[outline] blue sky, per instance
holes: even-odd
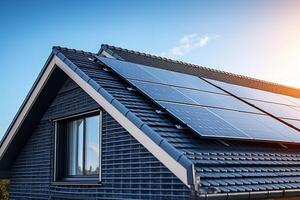
[[[197,64],[290,85],[300,87],[298,75],[300,71],[300,15],[298,11],[299,3],[295,0],[281,1],[277,0],[229,1],[91,1],[28,1],[12,1],[0,1],[0,120],[0,138],[1,138],[29,90],[50,53],[52,46],[56,45],[97,52],[101,44],[105,43],[164,56]]]

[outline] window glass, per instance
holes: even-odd
[[[77,122],[78,142],[77,159],[78,157],[77,168],[76,175],[83,175],[83,158],[84,136],[84,121],[82,120],[77,120]]]
[[[85,149],[86,147],[85,154],[85,174],[88,175],[98,174],[99,168],[99,133],[98,135],[99,129],[99,116],[92,116],[94,117],[90,117],[86,118],[86,126],[85,124],[86,130],[85,128],[86,134],[86,144]]]
[[[69,120],[64,123],[65,126],[64,141],[61,149],[65,149],[64,158],[63,162],[67,163],[64,171],[64,176],[72,178],[77,176],[95,176],[99,174],[99,115],[94,116],[73,120]],[[63,165],[60,166],[63,168]]]
[[[83,169],[82,165],[83,161],[83,135],[84,137],[83,128],[83,120],[75,120],[77,121],[72,121],[67,124],[67,171],[67,175],[73,176],[78,175],[82,175]]]

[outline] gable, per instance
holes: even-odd
[[[9,148],[14,148],[14,146],[9,144],[16,140],[14,136],[18,134],[18,128],[24,124],[15,122],[19,120],[21,122],[27,117],[21,114],[31,111],[32,105],[30,99],[41,100],[39,95],[44,92],[47,93],[41,86],[47,85],[47,81],[56,75],[53,73],[57,68],[60,72],[62,71],[74,81],[106,111],[136,139],[148,150],[154,155],[185,184],[189,187],[194,184],[194,176],[193,165],[186,157],[150,128],[143,121],[130,111],[122,104],[110,94],[94,80],[87,75],[82,69],[78,67],[68,59],[60,52],[54,48],[53,54],[51,57],[50,61],[46,66],[44,70],[33,89],[33,91],[29,96],[29,100],[26,100],[20,112],[17,116],[15,121],[12,123],[12,127],[4,139],[0,151],[0,162],[4,161],[5,155],[13,161],[14,157],[7,154]],[[23,134],[19,134],[20,138],[24,140],[27,135]],[[9,164],[5,167],[9,168]]]
[[[102,199],[117,199],[121,198],[128,199],[145,199],[175,198],[188,199],[190,192],[188,188],[171,172],[136,140],[105,111],[102,112],[102,137],[101,184],[96,184],[92,186],[72,185],[61,185],[53,183],[53,171],[52,164],[54,161],[54,145],[55,119],[101,109],[99,105],[74,82],[70,79],[67,79],[61,88],[53,101],[32,133],[22,150],[18,155],[11,168],[10,187],[10,199],[23,199],[35,197],[37,199],[54,199],[58,198],[67,199],[93,199],[97,198]],[[158,185],[164,189],[158,189]]]

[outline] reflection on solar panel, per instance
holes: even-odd
[[[97,58],[128,81],[138,89],[158,104],[183,123],[192,129],[201,136],[212,137],[220,137],[246,139],[277,141],[296,142],[300,142],[300,135],[298,131],[265,114],[259,110],[243,102],[201,79],[195,76],[175,72],[161,69],[102,57]],[[286,98],[280,106],[284,106],[288,109],[291,109],[294,114],[290,116],[295,116],[298,111],[289,107],[297,104]],[[268,96],[267,100],[272,101],[272,96]],[[248,95],[243,90],[240,95]],[[282,98],[279,97],[274,99],[278,101]],[[251,99],[256,95],[253,93]],[[279,106],[278,110],[282,109]]]
[[[176,116],[184,123],[185,123],[201,135],[204,136],[211,136],[224,137],[239,138],[250,139],[250,137],[223,120],[223,119],[219,117],[205,108],[198,106],[181,105],[179,104],[163,102],[159,102],[165,109],[171,113]]]
[[[202,91],[198,91],[189,89],[182,88],[178,88],[179,91],[186,96],[193,100],[199,105],[207,107],[214,107],[219,108],[236,110],[243,111],[247,112],[260,113],[258,110],[244,103],[237,99],[232,97],[232,96],[206,92]]]
[[[265,140],[289,141],[295,141],[299,142],[300,140],[299,134],[296,130],[289,128],[285,125],[270,117],[266,115],[259,115],[255,114],[238,112],[234,111],[226,111],[215,109],[209,109],[213,112],[224,119],[229,123],[233,125],[237,128],[253,138]]]
[[[246,100],[257,106],[264,109],[266,111],[273,114],[278,117],[283,118],[291,119],[300,120],[300,112],[297,110],[287,105],[278,104],[276,103],[271,103],[259,101],[251,100]]]
[[[159,100],[175,102],[179,102],[189,104],[191,104],[196,103],[192,101],[192,100],[185,96],[176,89],[176,88],[169,86],[158,84],[151,83],[139,81],[132,80],[129,82],[131,82],[136,86],[150,97],[151,97],[155,100]]]
[[[242,98],[257,100],[282,104],[294,106],[298,106],[297,103],[293,102],[288,96],[273,93],[257,89],[250,88],[231,84],[219,81],[209,79],[205,79],[208,81],[216,85],[229,92],[233,92],[233,94]]]
[[[300,102],[299,99],[283,95],[255,89],[235,85],[214,80],[207,79],[208,81],[237,96],[266,112],[290,124],[299,129],[300,129],[300,107],[296,102]],[[288,120],[292,118],[292,121]]]

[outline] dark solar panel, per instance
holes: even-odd
[[[251,88],[244,87],[218,81],[208,79],[208,81],[237,96],[241,98],[262,110],[294,126],[295,127],[300,129],[298,121],[290,121],[287,119],[291,119],[300,121],[300,106],[296,103],[300,102],[298,98],[291,97],[284,95],[269,92]]]
[[[264,140],[288,141],[300,142],[300,134],[298,131],[294,130],[272,118],[266,115],[253,114],[226,110],[216,109],[208,109],[220,117],[224,119],[224,120],[248,135],[252,138]]]
[[[296,130],[273,118],[263,113],[257,109],[228,94],[216,87],[204,81],[198,77],[152,67],[135,64],[102,57],[97,58],[112,69],[157,103],[163,107],[176,118],[202,136],[219,137],[247,139],[296,142],[300,142],[300,133]],[[298,111],[290,106],[296,106],[297,104],[287,98],[269,93],[265,94],[263,90],[259,95],[260,104],[265,104],[268,106],[275,103],[269,103],[275,100],[277,112],[281,112],[282,108],[286,108],[289,112],[282,111],[282,116],[286,117],[286,115],[296,117]],[[256,90],[249,92],[237,85],[238,89],[229,84],[222,83],[220,86],[226,85],[225,89],[237,91],[236,95],[244,98],[253,99],[256,94]],[[275,108],[270,108],[271,111]]]
[[[241,111],[250,112],[261,113],[260,111],[250,106],[231,96],[227,95],[196,90],[192,89],[182,88],[177,87],[153,83],[134,80],[130,80],[135,86],[141,90],[150,97],[155,100],[174,102],[186,104],[199,105],[206,107],[215,107],[220,108],[237,110]]]
[[[192,106],[173,103],[159,102],[165,109],[171,113],[176,116],[184,123],[188,126],[193,129],[202,136],[228,137],[233,138],[237,138],[250,139],[250,137],[234,127],[207,109],[199,106]]]
[[[150,97],[155,100],[160,100],[167,101],[184,103],[189,104],[194,104],[197,102],[192,101],[192,100],[185,96],[175,88],[170,86],[167,86],[159,84],[145,82],[133,80],[130,80],[134,85]]]
[[[134,79],[146,81],[155,82],[159,82],[159,80],[152,75],[145,71],[137,64],[130,63],[126,62],[121,62],[118,60],[105,58],[101,57],[101,60],[104,62],[108,62],[109,64],[108,66],[114,70],[115,71],[119,73],[125,78],[130,79]]]
[[[219,94],[206,92],[193,90],[189,89],[179,88],[177,89],[186,96],[195,101],[199,105],[200,105],[208,107],[214,107],[219,108],[230,109],[248,112],[261,113],[260,111],[244,103],[237,99],[232,97],[233,96]]]
[[[244,98],[269,102],[294,106],[298,106],[298,104],[294,102],[287,96],[257,89],[250,88],[231,84],[219,81],[209,79],[205,79],[212,83],[216,85],[229,92],[230,92],[239,97]]]
[[[248,101],[254,105],[259,107],[268,112],[280,118],[284,118],[300,120],[300,111],[297,110],[297,108],[294,108],[290,106],[281,104],[272,103],[259,101],[251,100],[246,100]]]
[[[202,80],[196,76],[180,73],[172,71],[160,69],[155,67],[143,66],[143,70],[144,70],[148,72],[160,80],[158,83],[160,83],[174,86],[187,88],[199,90],[212,92],[225,94],[223,91]]]

